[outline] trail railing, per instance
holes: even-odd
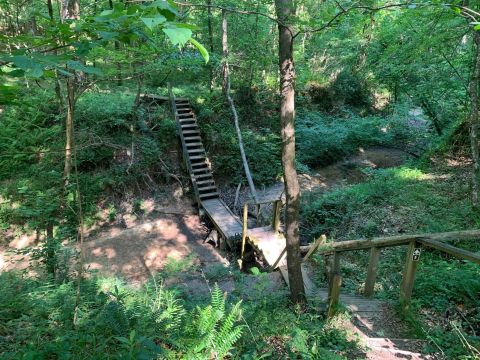
[[[480,254],[465,250],[446,243],[450,241],[471,240],[480,240],[480,230],[468,230],[442,233],[397,236],[358,240],[353,240],[329,243],[317,242],[310,246],[301,247],[302,251],[310,254],[320,247],[319,252],[325,256],[331,256],[330,261],[328,303],[328,316],[332,316],[338,307],[342,281],[341,268],[341,254],[345,252],[363,250],[371,251],[364,289],[364,296],[369,297],[373,296],[377,275],[377,271],[382,249],[388,247],[407,246],[405,262],[400,290],[400,303],[404,309],[409,309],[417,267],[421,257],[422,249],[428,248],[437,250],[459,259],[465,260],[480,264]]]

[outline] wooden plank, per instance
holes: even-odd
[[[374,288],[376,280],[377,274],[378,265],[381,248],[373,247],[370,252],[370,256],[369,265],[367,271],[367,277],[365,283],[364,295],[367,297],[373,296],[374,292]]]
[[[225,204],[224,202],[219,199],[209,199],[211,200],[202,201],[202,206],[207,214],[220,232],[227,240],[238,236],[242,234],[243,228],[241,221],[237,218]]]
[[[410,306],[410,302],[413,290],[415,275],[417,267],[418,261],[414,259],[414,251],[420,247],[419,243],[415,241],[410,241],[406,254],[405,266],[401,285],[400,296],[400,303],[404,310],[408,310]]]
[[[311,298],[314,297],[317,291],[316,290],[313,282],[308,274],[308,269],[307,269],[305,264],[302,264],[301,268],[303,281],[304,285],[305,294],[307,298]],[[288,287],[289,287],[289,281],[288,268],[286,258],[284,258],[280,264],[279,269],[284,280]]]
[[[337,274],[334,274],[331,281],[329,294],[328,299],[328,309],[327,318],[330,318],[334,316],[338,309],[339,302],[340,298],[340,290],[342,282],[342,278],[340,274],[336,273]]]
[[[214,183],[214,179],[213,178],[208,180],[197,181],[197,185],[201,186],[201,185]]]
[[[280,227],[280,216],[282,204],[282,200],[278,200],[274,202],[274,208],[273,213],[272,226],[274,230],[274,231],[278,231]]]
[[[243,261],[247,236],[248,222],[248,205],[249,204],[245,203],[243,209],[243,215],[242,236],[241,251],[240,266],[240,270],[244,269],[243,268]]]
[[[306,255],[305,256],[302,261],[306,261],[322,244],[326,243],[327,237],[326,239],[326,235],[321,235],[314,243],[310,248]]]
[[[475,253],[453,246],[449,244],[442,243],[438,241],[432,240],[420,240],[419,242],[423,245],[441,251],[459,259],[471,261],[477,264],[480,264],[480,254]]]
[[[409,244],[413,240],[417,241],[426,240],[432,240],[441,242],[457,240],[469,240],[473,239],[478,240],[480,239],[480,230],[467,230],[465,231],[457,231],[440,233],[405,235],[367,239],[351,240],[335,242],[329,244],[330,248],[321,252],[325,254],[332,253],[335,251],[347,251],[369,249],[372,247],[389,247]],[[302,246],[300,251],[305,252],[309,251],[310,246]]]
[[[277,261],[286,246],[286,240],[283,234],[275,232],[272,227],[268,226],[269,227],[261,227],[248,230],[248,239],[251,244],[258,250],[265,259],[269,266],[273,266]]]
[[[198,153],[204,153],[205,155],[205,150],[202,148],[198,149],[189,149],[187,150],[189,154]]]
[[[217,191],[217,187],[215,186],[201,186],[203,187],[199,187],[199,191],[202,192],[207,192],[205,191],[211,192],[213,190]]]

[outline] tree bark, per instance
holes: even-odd
[[[62,0],[61,3],[61,16],[63,20],[68,19],[72,20],[76,20],[80,19],[80,0]]]
[[[228,67],[227,63],[228,59],[228,36],[227,32],[228,28],[227,19],[227,12],[224,8],[222,11],[222,48],[223,52],[222,67],[222,90],[224,95],[226,95],[228,90],[227,91],[228,85]]]
[[[294,87],[295,71],[293,57],[293,31],[290,25],[291,17],[295,16],[295,6],[292,0],[275,0],[275,6],[278,20],[279,40],[280,91],[281,95],[280,117],[282,142],[282,165],[284,173],[286,196],[286,216],[285,216],[287,259],[291,297],[294,303],[303,303],[305,299],[305,292],[301,268],[299,229],[300,192],[295,162],[295,131],[294,127],[295,119],[295,91]]]
[[[473,36],[475,55],[472,75],[469,86],[469,90],[471,103],[470,126],[470,142],[473,166],[472,177],[472,204],[475,208],[479,208],[479,198],[480,166],[478,136],[480,119],[479,114],[480,107],[479,98],[480,65],[480,32],[473,30]]]
[[[74,119],[75,97],[75,80],[72,76],[68,77],[66,82],[67,94],[67,105],[66,128],[65,155],[64,170],[64,175],[67,184],[69,178],[71,174],[72,164],[72,153],[74,137]]]
[[[211,8],[212,4],[212,0],[207,0],[207,6],[208,4],[207,12],[208,30],[209,34],[210,52],[212,55],[214,51],[213,33],[212,16],[212,12]],[[210,62],[209,67],[209,75],[210,79],[209,84],[210,91],[213,91],[214,83],[214,71],[213,66]]]
[[[234,102],[230,94],[230,80],[228,68],[228,63],[226,63],[227,67],[227,88],[226,95],[233,114],[235,127],[239,144],[240,151],[244,169],[252,196],[255,202],[258,203],[258,199],[256,191],[248,163],[246,155],[244,148],[243,138],[241,132],[239,124],[239,119]]]

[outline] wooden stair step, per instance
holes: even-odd
[[[185,135],[192,134],[199,134],[199,130],[185,130],[187,131],[183,131],[184,136]]]
[[[205,186],[200,186],[198,187],[199,191],[204,192],[212,190],[216,190],[218,188],[214,185],[210,186],[207,186],[203,185]]]
[[[204,168],[204,170],[208,169],[209,171],[208,165],[204,162],[200,162],[198,163],[193,163],[191,164],[192,168],[195,167],[198,169],[200,168]]]
[[[190,122],[194,122],[197,120],[194,118],[189,118],[185,119],[179,119],[179,122],[182,124]]]
[[[201,178],[200,176],[205,176],[211,177],[210,169],[208,167],[206,168],[192,168],[193,173],[193,177],[196,179],[200,179]],[[205,177],[201,177],[203,178]]]
[[[210,177],[213,179],[213,175],[210,173],[206,173],[208,174],[204,174],[194,175],[195,179],[198,179]]]
[[[200,194],[199,193],[199,197],[201,200],[206,199],[215,198],[219,197],[219,193],[217,192],[210,192],[212,193]]]
[[[206,159],[206,156],[202,155],[193,155],[195,156],[190,156],[190,160],[201,160]]]
[[[187,148],[190,147],[195,147],[199,146],[203,147],[203,144],[200,142],[192,142],[190,143],[186,143]]]
[[[194,123],[195,124],[182,124],[181,127],[182,129],[193,128],[197,128],[198,126],[198,125]]]
[[[188,136],[190,137],[186,137],[185,140],[185,141],[189,141],[201,140],[201,137],[199,136]],[[187,143],[187,142],[186,143],[187,147],[190,143]]]
[[[200,153],[205,153],[205,151],[202,147],[201,149],[187,149],[187,151],[189,154]]]
[[[210,184],[214,183],[214,179],[212,178],[213,179],[198,181],[196,181],[196,184],[202,186],[200,185]]]

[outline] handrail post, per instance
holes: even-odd
[[[245,250],[246,240],[247,236],[248,222],[248,205],[247,201],[244,205],[243,210],[243,216],[242,237],[241,253],[240,264],[240,270],[244,269],[243,268],[243,261]]]
[[[338,309],[340,294],[340,290],[342,282],[342,278],[340,274],[336,273],[332,275],[331,283],[329,288],[328,303],[328,307],[327,318],[329,319],[334,316]]]
[[[279,231],[280,225],[280,216],[282,201],[280,200],[276,200],[273,205],[274,207],[273,212],[273,216],[272,227],[275,232]]]
[[[364,295],[367,297],[372,297],[374,293],[374,290],[377,274],[378,265],[380,253],[380,248],[376,247],[372,247],[370,251],[370,256],[369,265],[367,271],[367,277],[365,282]]]
[[[404,310],[408,310],[410,306],[410,302],[413,290],[414,280],[420,254],[419,255],[420,244],[414,240],[409,243],[406,255],[405,267],[404,269],[400,293],[400,303]]]
[[[338,308],[340,294],[340,290],[342,282],[342,278],[340,270],[340,252],[334,252],[333,259],[329,276],[329,282],[328,301],[327,299],[328,305],[327,318],[331,318],[336,312]]]

